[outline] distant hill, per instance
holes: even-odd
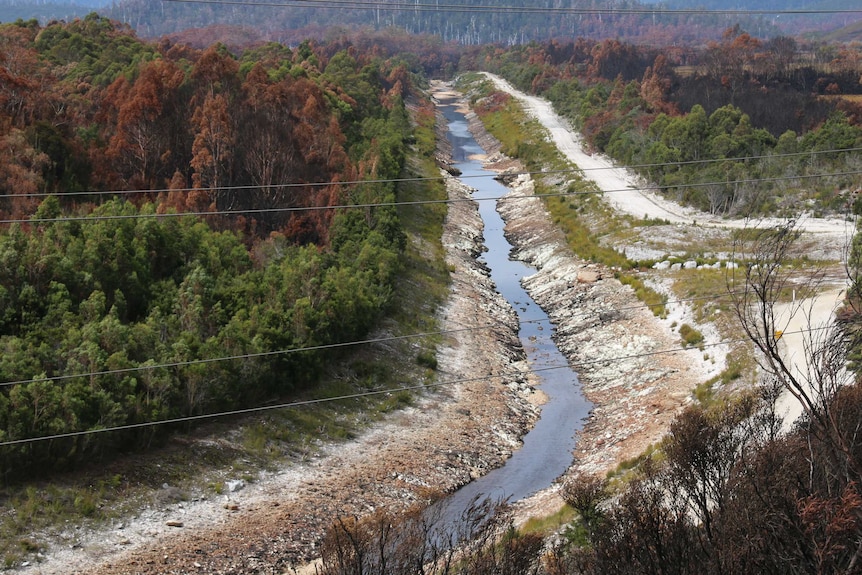
[[[748,0],[669,0],[660,3],[634,0],[569,0],[565,3],[548,0],[488,0],[477,7],[469,0],[447,0],[445,9],[436,9],[433,0],[420,0],[408,11],[399,0],[382,0],[376,5],[350,4],[299,3],[283,0],[284,5],[251,6],[252,2],[152,0],[77,0],[73,3],[24,0],[0,0],[0,22],[36,18],[43,22],[52,19],[74,19],[93,11],[129,25],[143,38],[172,37],[192,29],[204,36],[206,30],[225,30],[225,26],[235,26],[251,32],[252,41],[283,41],[296,37],[298,30],[305,37],[325,38],[339,28],[384,29],[394,27],[411,33],[437,36],[448,42],[470,45],[493,43],[507,45],[558,38],[611,38],[654,45],[697,43],[717,39],[725,29],[736,25],[760,38],[816,32],[823,33],[844,27],[862,18],[862,14],[757,15],[704,13],[669,14],[667,10],[702,9],[708,11],[766,9],[843,9],[862,8],[862,0],[764,0],[753,7]],[[500,5],[500,10],[483,9],[490,5]],[[609,9],[620,10],[614,14],[598,12]]]
[[[748,0],[667,0],[663,3],[670,9],[744,10],[776,10],[780,11],[793,10],[804,10],[812,13],[799,15],[784,14],[771,16],[764,15],[763,20],[771,23],[783,33],[790,35],[814,32],[827,32],[850,25],[855,22],[862,21],[862,12],[854,14],[846,13],[847,10],[862,9],[862,0],[761,0],[755,4]],[[831,11],[845,11],[845,13],[825,13]],[[816,14],[817,10],[824,13]]]
[[[718,38],[723,30],[742,21],[738,15],[694,14],[662,14],[661,10],[652,13],[653,4],[642,4],[635,0],[569,0],[563,3],[546,0],[489,0],[476,6],[471,0],[447,0],[445,9],[436,9],[434,0],[419,0],[409,11],[402,0],[382,0],[375,6],[343,3],[337,8],[321,3],[300,4],[284,0],[284,6],[253,6],[235,3],[140,0],[120,0],[105,14],[133,26],[142,37],[158,37],[189,29],[201,29],[216,25],[252,26],[265,40],[280,40],[288,31],[303,30],[325,32],[334,27],[382,29],[393,27],[412,33],[439,36],[445,41],[469,45],[496,43],[507,45],[554,38],[611,38],[644,43],[693,42]],[[744,27],[759,35],[771,35],[770,23],[759,18],[742,18]],[[608,9],[621,10],[615,14],[596,12]],[[500,5],[500,10],[483,9],[490,5]]]
[[[43,23],[52,20],[71,20],[75,18],[81,18],[94,11],[99,11],[110,5],[110,0],[78,0],[66,2],[62,1],[6,0],[0,0],[0,22],[13,22],[20,19],[25,20],[36,19]]]
[[[861,20],[854,23],[831,32],[822,37],[823,40],[829,42],[841,43],[862,42],[862,20]]]

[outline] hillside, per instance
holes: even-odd
[[[781,34],[795,36],[804,35],[822,36],[847,26],[862,19],[862,12],[852,12],[862,9],[862,2],[855,0],[838,1],[834,0],[768,0],[754,4],[737,0],[669,0],[665,3],[669,9],[701,9],[721,11],[726,10],[755,10],[759,11],[772,10],[782,11],[797,10],[800,14],[764,14],[760,19],[760,24],[754,27],[749,22],[741,20],[743,26],[760,36],[766,31],[772,30],[765,35],[770,36]],[[842,41],[835,39],[831,39],[827,41]]]
[[[415,35],[428,35],[464,45],[498,44],[504,45],[556,38],[612,38],[657,44],[673,39],[674,43],[697,43],[717,39],[725,28],[738,24],[760,37],[830,30],[847,25],[853,14],[813,14],[780,16],[707,13],[711,10],[748,10],[747,6],[718,1],[711,2],[642,3],[632,0],[623,3],[602,0],[564,4],[548,2],[539,4],[521,0],[474,5],[466,0],[453,0],[440,10],[433,3],[418,4],[410,9],[393,0],[377,3],[373,9],[348,3],[337,7],[314,4],[257,5],[213,2],[188,2],[141,0],[122,0],[89,8],[136,29],[140,37],[155,38],[187,31],[237,27],[253,32],[252,40],[296,43],[309,38],[323,39],[341,30],[382,30],[393,28]],[[34,18],[44,23],[53,18],[71,19],[85,15],[89,4],[49,4],[24,0],[6,0],[0,4],[0,22]],[[801,5],[776,0],[758,8],[790,9]],[[807,9],[834,8],[828,2],[802,6]],[[686,11],[680,14],[670,14],[667,9]],[[855,4],[839,7],[848,10]],[[704,13],[689,12],[704,9]]]
[[[236,57],[219,45],[200,51],[184,48],[160,50],[107,20],[94,15],[68,24],[0,26],[7,49],[0,87],[0,311],[0,434],[4,469],[15,468],[17,482],[160,441],[171,429],[138,424],[249,406],[292,396],[315,385],[322,367],[339,352],[315,348],[363,338],[385,315],[405,243],[394,208],[334,209],[357,203],[392,202],[394,184],[363,185],[363,181],[398,177],[404,163],[404,142],[412,137],[403,101],[413,86],[403,61],[359,61],[339,50],[329,55],[271,45]],[[91,435],[93,429],[124,427],[124,433]],[[54,442],[27,442],[44,435],[62,435]]]
[[[822,35],[821,39],[825,42],[830,43],[847,44],[862,41],[862,21],[858,21],[842,27],[826,34]]]
[[[13,22],[19,19],[24,20],[36,19],[44,23],[53,20],[71,20],[75,18],[84,18],[88,13],[105,7],[110,3],[100,0],[60,1],[53,2],[47,1],[19,0],[0,0],[0,22]]]

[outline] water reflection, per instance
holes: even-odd
[[[523,439],[523,445],[505,464],[454,493],[443,502],[442,521],[449,525],[456,525],[460,517],[478,501],[486,500],[515,502],[551,485],[570,465],[575,444],[574,434],[581,428],[591,406],[582,396],[576,373],[567,366],[567,361],[551,339],[553,328],[548,317],[521,286],[520,279],[534,273],[534,269],[510,258],[512,247],[503,234],[504,222],[496,210],[495,198],[505,195],[508,189],[490,177],[474,177],[493,175],[473,157],[485,153],[470,133],[464,115],[453,106],[445,104],[441,107],[448,123],[448,137],[453,147],[454,165],[476,190],[472,197],[478,201],[480,214],[483,220],[486,251],[482,258],[491,270],[491,276],[498,290],[516,310],[520,323],[519,337],[528,355],[529,361],[540,381],[540,387],[548,399],[535,426]]]

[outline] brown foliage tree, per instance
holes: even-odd
[[[35,108],[45,99],[39,96],[40,76],[44,75],[36,51],[31,47],[34,33],[32,29],[9,25],[0,36],[0,131],[3,131],[4,115],[11,126],[22,127],[33,120]]]
[[[138,79],[131,83],[121,76],[106,91],[104,105],[109,111],[114,110],[114,114],[108,113],[108,119],[115,114],[116,127],[107,150],[108,157],[118,162],[123,179],[130,187],[141,189],[159,187],[172,171],[171,155],[176,152],[170,147],[174,139],[175,124],[180,108],[179,89],[184,80],[184,73],[173,63],[163,60],[156,60],[142,66]]]
[[[417,505],[401,512],[377,511],[363,517],[342,517],[337,519],[327,532],[321,546],[322,567],[319,575],[484,575],[492,573],[502,575],[532,575],[538,573],[543,542],[541,536],[517,534],[512,527],[511,517],[506,506],[485,501],[474,505],[466,511],[463,520],[471,525],[469,539],[453,537],[454,526],[440,524],[433,513]]]
[[[652,65],[646,69],[641,84],[640,94],[652,112],[672,115],[676,113],[676,107],[668,99],[673,81],[673,71],[666,58],[663,54],[659,54]]]
[[[243,108],[245,114],[239,128],[238,138],[243,167],[256,187],[247,196],[241,204],[265,208],[277,208],[295,205],[297,188],[288,184],[296,183],[302,167],[299,162],[300,152],[295,146],[293,131],[297,121],[294,114],[289,113],[294,101],[289,79],[275,83],[271,82],[264,67],[258,64],[248,74],[243,87],[245,98]],[[276,228],[285,218],[280,213],[264,217],[270,230]]]
[[[50,160],[47,155],[34,149],[27,141],[22,131],[17,129],[12,129],[7,134],[0,136],[0,195],[5,196],[0,199],[0,212],[6,218],[19,219],[30,217],[40,202],[40,198],[29,195],[43,191],[44,182],[41,175]]]
[[[196,108],[192,117],[192,125],[195,131],[195,136],[192,148],[191,166],[194,170],[192,177],[193,187],[214,191],[212,197],[220,209],[231,209],[233,205],[233,194],[221,189],[229,177],[235,139],[235,130],[233,117],[229,111],[226,98],[222,94],[208,95],[204,99],[202,105]]]
[[[201,102],[206,95],[213,96],[217,93],[233,95],[239,90],[239,66],[235,59],[231,56],[224,45],[216,44],[204,51],[192,70],[191,77],[196,86],[197,99]]]

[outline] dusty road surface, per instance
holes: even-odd
[[[762,227],[771,227],[782,224],[783,220],[765,219],[755,222],[719,218],[710,214],[676,204],[651,191],[648,184],[629,171],[616,165],[611,159],[600,153],[591,154],[586,152],[580,134],[572,129],[568,122],[557,114],[548,101],[523,93],[501,78],[492,74],[486,74],[495,84],[498,89],[512,95],[523,104],[527,112],[533,116],[546,128],[555,144],[566,157],[583,171],[584,177],[592,181],[604,192],[603,198],[618,211],[639,218],[645,217],[666,220],[673,223],[725,228]],[[819,241],[826,241],[844,243],[853,231],[852,223],[837,219],[804,217],[800,218],[802,230],[820,236]]]
[[[820,293],[815,297],[797,301],[779,304],[775,306],[776,328],[782,331],[780,346],[784,360],[790,364],[794,377],[804,382],[812,382],[812,354],[816,356],[816,350],[823,342],[824,338],[829,335],[826,329],[833,321],[837,310],[845,293],[843,289],[833,287]],[[803,411],[802,403],[788,391],[783,391],[777,403],[777,413],[784,417],[784,429],[789,429]],[[812,388],[808,386],[807,393],[812,393]]]

